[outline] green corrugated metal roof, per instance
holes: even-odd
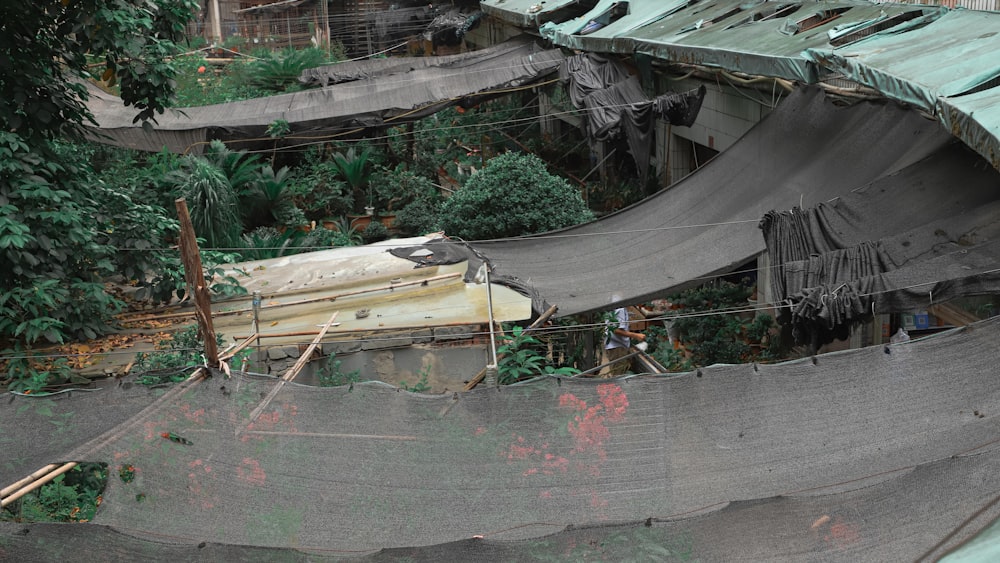
[[[882,35],[841,49],[818,48],[810,50],[807,55],[822,66],[843,74],[848,78],[876,89],[889,97],[921,107],[928,111],[934,112],[939,97],[957,96],[1000,76],[1000,14],[962,10],[946,13],[930,25],[902,33]]]
[[[657,21],[669,14],[684,8],[692,0],[632,0],[627,3],[627,14],[613,22],[602,21],[613,7],[622,3],[617,0],[600,0],[593,9],[580,16],[560,23],[549,22],[540,27],[540,33],[555,44],[582,50],[599,50],[617,37],[625,37],[636,29]],[[591,21],[605,24],[600,29],[586,34],[581,34]]]
[[[939,98],[938,103],[938,118],[949,131],[989,161],[995,168],[1000,169],[1000,110],[1000,86],[973,94],[951,98]]]
[[[731,1],[696,4],[635,31],[630,36],[633,51],[665,60],[715,67],[757,75],[771,76],[811,83],[819,79],[820,67],[802,54],[805,49],[830,47],[830,30],[873,20],[884,15],[890,17],[908,13],[939,12],[938,8],[907,5],[875,5],[867,3],[827,2],[766,2],[746,4]],[[797,23],[811,18],[828,21],[803,31],[796,31]],[[784,17],[777,16],[783,6],[790,10],[796,4],[798,9]]]
[[[568,17],[565,8],[576,2],[528,0],[483,0],[483,10],[502,19],[526,27],[542,26],[540,32],[558,46],[604,53],[638,54],[670,62],[685,63],[812,83],[826,76],[843,76],[876,89],[890,98],[909,103],[937,114],[943,125],[1000,169],[1000,105],[1000,13],[963,10],[950,11],[940,6],[885,4],[848,0],[839,1],[681,0],[630,0],[627,15],[590,33],[579,34],[590,21],[603,15],[616,3],[612,0],[599,0],[593,9],[562,22],[557,17]],[[798,25],[811,16],[825,21],[811,27]],[[538,6],[533,16],[528,11]]]
[[[517,26],[535,28],[550,20],[557,11],[576,4],[579,0],[482,0],[480,6],[483,12],[490,16]]]

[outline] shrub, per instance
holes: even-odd
[[[435,192],[433,195],[420,197],[412,201],[400,209],[397,213],[395,225],[404,236],[415,236],[438,231],[439,215],[443,201]]]
[[[447,234],[471,240],[511,237],[532,234],[570,226],[590,220],[594,217],[578,192],[563,179],[547,172],[543,161],[533,154],[506,153],[488,161],[484,169],[471,176],[466,185],[443,203],[439,222]]]
[[[365,243],[368,244],[388,239],[389,235],[388,229],[379,221],[375,219],[368,224],[362,232],[362,238]]]

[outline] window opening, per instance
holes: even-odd
[[[622,17],[629,14],[629,2],[614,2],[607,10],[591,19],[576,35],[588,35],[613,23]]]
[[[923,11],[915,10],[890,17],[886,17],[884,13],[878,18],[870,20],[837,26],[829,30],[830,44],[835,47],[839,47],[851,44],[861,40],[873,34],[886,30],[923,15]]]
[[[782,26],[781,33],[788,35],[796,35],[823,25],[838,18],[844,13],[851,9],[850,7],[842,7],[833,9],[823,10],[805,18],[795,21],[788,21]]]
[[[768,3],[766,6],[749,14],[745,17],[729,25],[726,29],[732,29],[744,25],[757,22],[761,22],[789,16],[797,11],[801,8],[801,4],[776,4]]]

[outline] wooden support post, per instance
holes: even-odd
[[[200,332],[204,342],[206,364],[212,368],[219,368],[217,343],[212,321],[211,301],[208,288],[205,280],[197,241],[186,203],[185,198],[178,198],[175,202],[180,222],[180,247],[182,263],[184,268],[188,291],[193,295],[196,308]]]

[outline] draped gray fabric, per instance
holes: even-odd
[[[584,131],[591,143],[625,137],[641,182],[645,184],[648,174],[651,148],[655,143],[655,118],[665,119],[672,125],[691,126],[695,121],[706,93],[705,86],[683,93],[666,93],[651,100],[643,91],[637,77],[629,75],[620,61],[589,54],[577,55],[566,60],[560,71],[560,77],[565,84],[575,107],[586,110]]]
[[[792,324],[797,341],[818,345],[845,331],[849,325],[877,313],[905,311],[922,308],[957,297],[1000,292],[1000,248],[995,241],[1000,234],[1000,174],[965,147],[955,143],[931,157],[843,196],[835,202],[787,212],[769,212],[760,223],[774,266],[773,284],[776,295],[790,306],[784,320]]]
[[[60,398],[5,397],[2,409],[45,411],[38,415],[64,424],[20,425],[18,417],[2,418],[6,457],[18,458],[53,439],[61,442],[48,461],[76,460],[108,463],[110,479],[93,525],[0,525],[0,557],[17,561],[53,561],[61,556],[108,561],[145,559],[162,543],[162,557],[237,561],[350,557],[366,560],[559,560],[844,561],[913,561],[949,536],[951,544],[968,538],[1000,509],[983,505],[1000,493],[997,371],[1000,318],[927,339],[849,351],[781,364],[718,366],[676,376],[602,380],[545,377],[522,385],[457,394],[420,395],[369,382],[334,388],[315,388],[237,373],[147,394],[145,409],[101,434],[75,424],[135,395],[123,386]],[[119,467],[133,465],[135,479],[119,479]],[[190,441],[181,445],[160,437],[167,431]]]
[[[88,106],[99,125],[90,129],[92,140],[145,151],[200,152],[209,140],[218,139],[232,143],[261,141],[274,142],[266,133],[267,127],[276,120],[286,120],[292,133],[282,138],[282,143],[297,144],[305,137],[311,140],[355,130],[395,125],[422,118],[455,104],[469,96],[488,94],[492,91],[524,86],[556,71],[565,57],[559,50],[536,51],[517,41],[514,48],[505,55],[502,49],[490,50],[481,56],[452,61],[450,66],[422,66],[418,61],[410,71],[400,72],[396,62],[381,69],[374,65],[366,71],[363,65],[350,72],[359,79],[322,88],[238,102],[170,110],[159,116],[150,134],[133,122],[134,109],[125,107],[120,99],[90,87],[91,97]],[[368,78],[361,78],[364,72],[380,72]]]
[[[933,122],[894,104],[866,102],[847,107],[835,106],[819,89],[805,88],[790,94],[773,112],[731,147],[685,179],[633,206],[590,223],[538,236],[510,240],[472,242],[473,246],[493,263],[495,274],[519,281],[539,296],[537,303],[559,306],[559,316],[606,309],[615,302],[636,303],[662,297],[738,267],[765,250],[765,241],[756,225],[767,211],[827,201],[886,176],[900,171],[949,145],[951,137]],[[947,186],[961,183],[947,177]],[[925,204],[940,207],[942,203],[930,201]],[[936,184],[933,173],[926,180]]]

